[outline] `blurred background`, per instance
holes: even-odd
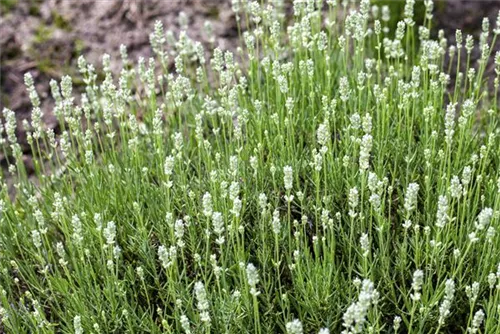
[[[119,56],[119,46],[123,43],[128,47],[130,59],[135,62],[140,55],[147,59],[151,54],[149,43],[149,35],[156,20],[162,20],[166,30],[172,30],[176,36],[178,31],[178,15],[182,10],[188,16],[190,28],[188,34],[191,38],[202,41],[207,47],[212,43],[224,49],[234,50],[238,45],[236,24],[231,8],[231,0],[41,0],[0,0],[0,110],[6,107],[16,111],[19,124],[30,115],[31,106],[24,85],[24,73],[28,71],[32,73],[42,104],[46,125],[57,130],[57,122],[52,114],[49,83],[52,78],[59,80],[62,75],[68,74],[74,77],[74,91],[81,91],[82,85],[78,80],[76,61],[82,53],[90,63],[100,64],[103,53],[108,53],[114,58]],[[434,2],[434,37],[439,29],[443,29],[450,43],[454,43],[455,29],[462,29],[464,35],[473,34],[477,38],[481,30],[483,16],[490,18],[490,28],[494,27],[497,14],[500,9],[500,0],[450,0]],[[373,4],[390,6],[393,26],[401,18],[404,5],[404,0],[373,0]],[[417,24],[423,21],[424,9],[423,2],[417,0],[415,17]],[[212,22],[213,40],[205,27],[205,21]],[[291,7],[292,0],[284,0]],[[473,56],[477,58],[479,54],[476,50]],[[488,71],[493,71],[492,63]]]

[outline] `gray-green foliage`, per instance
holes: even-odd
[[[70,76],[50,85],[62,131],[60,136],[45,128],[32,78],[27,74],[26,83],[34,107],[31,123],[24,124],[33,153],[36,182],[27,176],[15,131],[15,113],[4,109],[2,147],[9,165],[2,187],[0,238],[1,327],[11,333],[276,333],[447,332],[498,333],[500,313],[500,186],[498,84],[500,57],[497,53],[493,95],[489,93],[485,69],[500,28],[497,23],[492,33],[486,21],[479,43],[482,56],[478,64],[470,61],[473,37],[465,36],[466,59],[459,56],[465,44],[459,31],[456,45],[449,45],[444,36],[431,40],[432,1],[425,1],[427,12],[422,27],[414,23],[410,0],[394,35],[384,32],[388,14],[371,8],[369,2],[338,4],[334,1],[295,1],[291,22],[286,19],[282,3],[237,2],[233,5],[242,39],[237,54],[215,48],[207,61],[204,46],[190,39],[186,15],[180,15],[181,33],[176,37],[158,22],[150,38],[155,57],[132,65],[123,46],[120,78],[112,77],[110,56],[103,55],[104,80],[98,80],[95,68],[81,57],[78,65],[87,89],[76,105]],[[452,62],[466,63],[466,71],[453,73],[442,65],[448,55]],[[7,178],[13,185],[14,193],[8,194]],[[169,73],[169,58],[176,68]]]

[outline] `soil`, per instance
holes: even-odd
[[[49,83],[52,78],[59,80],[63,74],[78,76],[76,63],[79,55],[83,54],[89,62],[100,65],[102,53],[109,53],[113,59],[119,58],[119,46],[123,44],[127,45],[130,59],[134,62],[140,55],[147,59],[151,54],[149,43],[149,34],[153,29],[154,22],[161,19],[166,29],[178,34],[179,28],[177,16],[183,10],[189,18],[189,26],[188,35],[195,40],[199,40],[208,46],[210,42],[203,29],[205,20],[211,21],[214,28],[215,43],[223,49],[235,49],[237,44],[237,29],[229,0],[44,0],[0,0],[0,110],[7,107],[16,112],[19,129],[23,120],[30,117],[31,105],[24,84],[23,74],[28,71],[32,74],[41,100],[45,123],[48,127],[57,128],[57,122],[52,112]],[[451,43],[454,39],[455,29],[462,29],[464,34],[473,34],[477,38],[481,30],[482,17],[488,16],[490,20],[490,26],[493,27],[500,7],[500,1],[456,0],[436,1],[435,17],[438,29],[444,29]],[[29,146],[25,144],[24,134],[18,130],[23,149],[29,156]],[[473,54],[473,61],[479,57],[477,49]],[[492,61],[487,72],[493,71],[494,67]],[[496,44],[497,51],[500,43]]]

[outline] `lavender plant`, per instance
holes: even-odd
[[[7,158],[0,195],[0,330],[11,333],[125,333],[500,333],[500,136],[498,98],[500,54],[491,54],[500,32],[500,16],[492,30],[486,18],[479,41],[457,30],[455,44],[451,46],[441,30],[434,39],[432,20],[433,1],[427,0],[424,22],[414,22],[413,1],[408,0],[395,33],[388,30],[389,8],[372,6],[369,1],[293,1],[293,17],[287,18],[285,1],[232,1],[241,40],[236,53],[216,47],[209,50],[189,37],[187,14],[179,15],[180,34],[174,35],[158,21],[150,38],[154,57],[139,59],[134,67],[125,46],[120,47],[122,68],[118,78],[112,74],[110,55],[103,55],[101,68],[80,57],[78,65],[86,91],[75,97],[70,76],[50,83],[61,133],[46,129],[40,109],[40,99],[29,74],[24,78],[33,106],[31,122],[22,123],[33,155],[34,175],[28,174],[16,133],[15,112],[3,109],[1,149]],[[495,74],[487,76],[488,59],[494,56]],[[477,63],[471,62],[471,51],[477,47],[482,55]],[[214,44],[210,22],[205,30]]]

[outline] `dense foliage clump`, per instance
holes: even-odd
[[[87,88],[75,100],[70,76],[51,84],[61,134],[46,130],[32,77],[26,74],[26,83],[33,105],[32,120],[24,125],[32,151],[35,175],[28,175],[16,136],[15,112],[5,109],[1,146],[10,164],[2,180],[0,208],[0,317],[2,330],[11,333],[406,333],[500,333],[500,133],[497,97],[500,69],[500,54],[496,54],[494,78],[485,77],[486,68],[500,29],[498,20],[493,30],[485,19],[479,42],[456,31],[456,44],[450,45],[442,33],[431,39],[433,2],[425,0],[425,20],[419,27],[413,17],[414,1],[408,0],[395,33],[386,28],[391,16],[387,7],[370,6],[369,1],[294,1],[292,17],[285,16],[287,9],[279,0],[267,4],[234,0],[233,5],[242,43],[235,54],[216,48],[208,52],[201,43],[190,40],[186,15],[180,14],[181,33],[176,37],[158,22],[150,38],[154,57],[131,64],[125,46],[121,49],[123,68],[118,78],[112,77],[110,56],[103,55],[102,75],[81,56],[78,66]],[[471,62],[471,51],[478,47],[482,56],[477,63]]]

